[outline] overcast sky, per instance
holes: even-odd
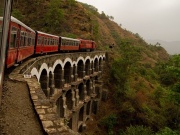
[[[103,10],[106,15],[112,16],[114,17],[114,21],[118,23],[118,24],[122,24],[122,27],[134,33],[138,33],[144,39],[157,39],[167,41],[180,41],[180,0],[75,0],[92,5],[97,8],[100,14]]]

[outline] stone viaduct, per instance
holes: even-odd
[[[78,134],[83,131],[86,127],[86,121],[90,118],[91,114],[96,114],[101,100],[103,91],[102,84],[102,75],[104,62],[106,57],[105,52],[99,51],[93,52],[66,53],[64,53],[43,56],[31,59],[22,64],[11,73],[9,77],[14,80],[23,81],[27,83],[29,87],[31,97],[36,111],[38,115],[44,129],[47,134]]]

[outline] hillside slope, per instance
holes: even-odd
[[[101,135],[113,133],[119,133],[126,130],[126,128],[130,126],[143,125],[149,127],[154,133],[169,125],[173,125],[173,120],[175,114],[170,118],[170,112],[175,111],[175,105],[168,102],[166,97],[168,92],[159,84],[159,76],[155,73],[156,67],[160,62],[164,62],[168,60],[169,56],[165,49],[159,46],[148,45],[138,33],[133,33],[122,28],[103,13],[99,14],[96,8],[90,5],[79,3],[73,0],[25,0],[15,0],[13,7],[13,15],[32,28],[38,30],[53,34],[75,38],[81,38],[95,40],[97,44],[97,49],[107,51],[107,61],[104,67],[104,88],[109,89],[109,95],[107,101],[102,103],[98,114],[91,119],[84,134],[88,134]],[[110,49],[108,46],[114,44],[114,48]],[[32,3],[32,7],[28,5]]]

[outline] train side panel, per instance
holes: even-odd
[[[57,36],[42,32],[38,31],[36,31],[36,41],[35,54],[41,54],[53,52],[57,52],[58,50],[59,41],[59,37]]]
[[[69,51],[78,51],[79,50],[79,46],[80,42],[78,39],[69,38],[65,37],[60,37],[60,44],[59,48],[60,46],[59,50],[62,51],[66,52]]]
[[[7,68],[8,68],[19,62],[20,62],[30,56],[33,55],[34,51],[34,45],[35,35],[35,31],[30,28],[18,20],[12,17],[11,18],[9,33],[8,38],[7,51],[7,55],[6,62]]]
[[[96,43],[94,41],[90,40],[79,39],[80,41],[80,48],[79,46],[80,51],[93,51],[96,47]]]
[[[27,29],[23,27],[21,28],[21,32],[20,36],[21,35],[20,39],[20,43],[18,49],[18,55],[17,62],[19,62],[30,56],[34,54],[35,38],[35,32],[27,30]]]

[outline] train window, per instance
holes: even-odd
[[[53,45],[55,45],[55,39],[53,39]]]
[[[48,45],[50,45],[50,39],[48,37]]]
[[[24,46],[24,33],[25,32],[21,31],[20,44],[20,46]]]
[[[66,40],[63,40],[63,45],[66,45]]]
[[[38,37],[38,44],[41,44],[41,37]]]
[[[51,39],[51,45],[54,45],[54,39]]]
[[[53,45],[56,45],[55,42],[57,40],[53,39]]]
[[[32,45],[31,44],[31,37],[29,37],[28,40],[28,46]]]
[[[61,45],[64,45],[64,41],[65,40],[61,39]]]
[[[35,44],[35,35],[31,34],[31,45],[34,46]]]
[[[16,44],[17,36],[17,28],[13,27],[11,29],[11,35],[10,39],[11,37],[10,42],[10,48],[15,48]]]
[[[42,42],[41,42],[43,46],[44,42],[44,37],[42,37]]]
[[[45,38],[45,42],[44,45],[48,44],[47,43],[47,38]]]
[[[25,36],[25,46],[28,46],[28,37],[29,35],[26,31]]]

